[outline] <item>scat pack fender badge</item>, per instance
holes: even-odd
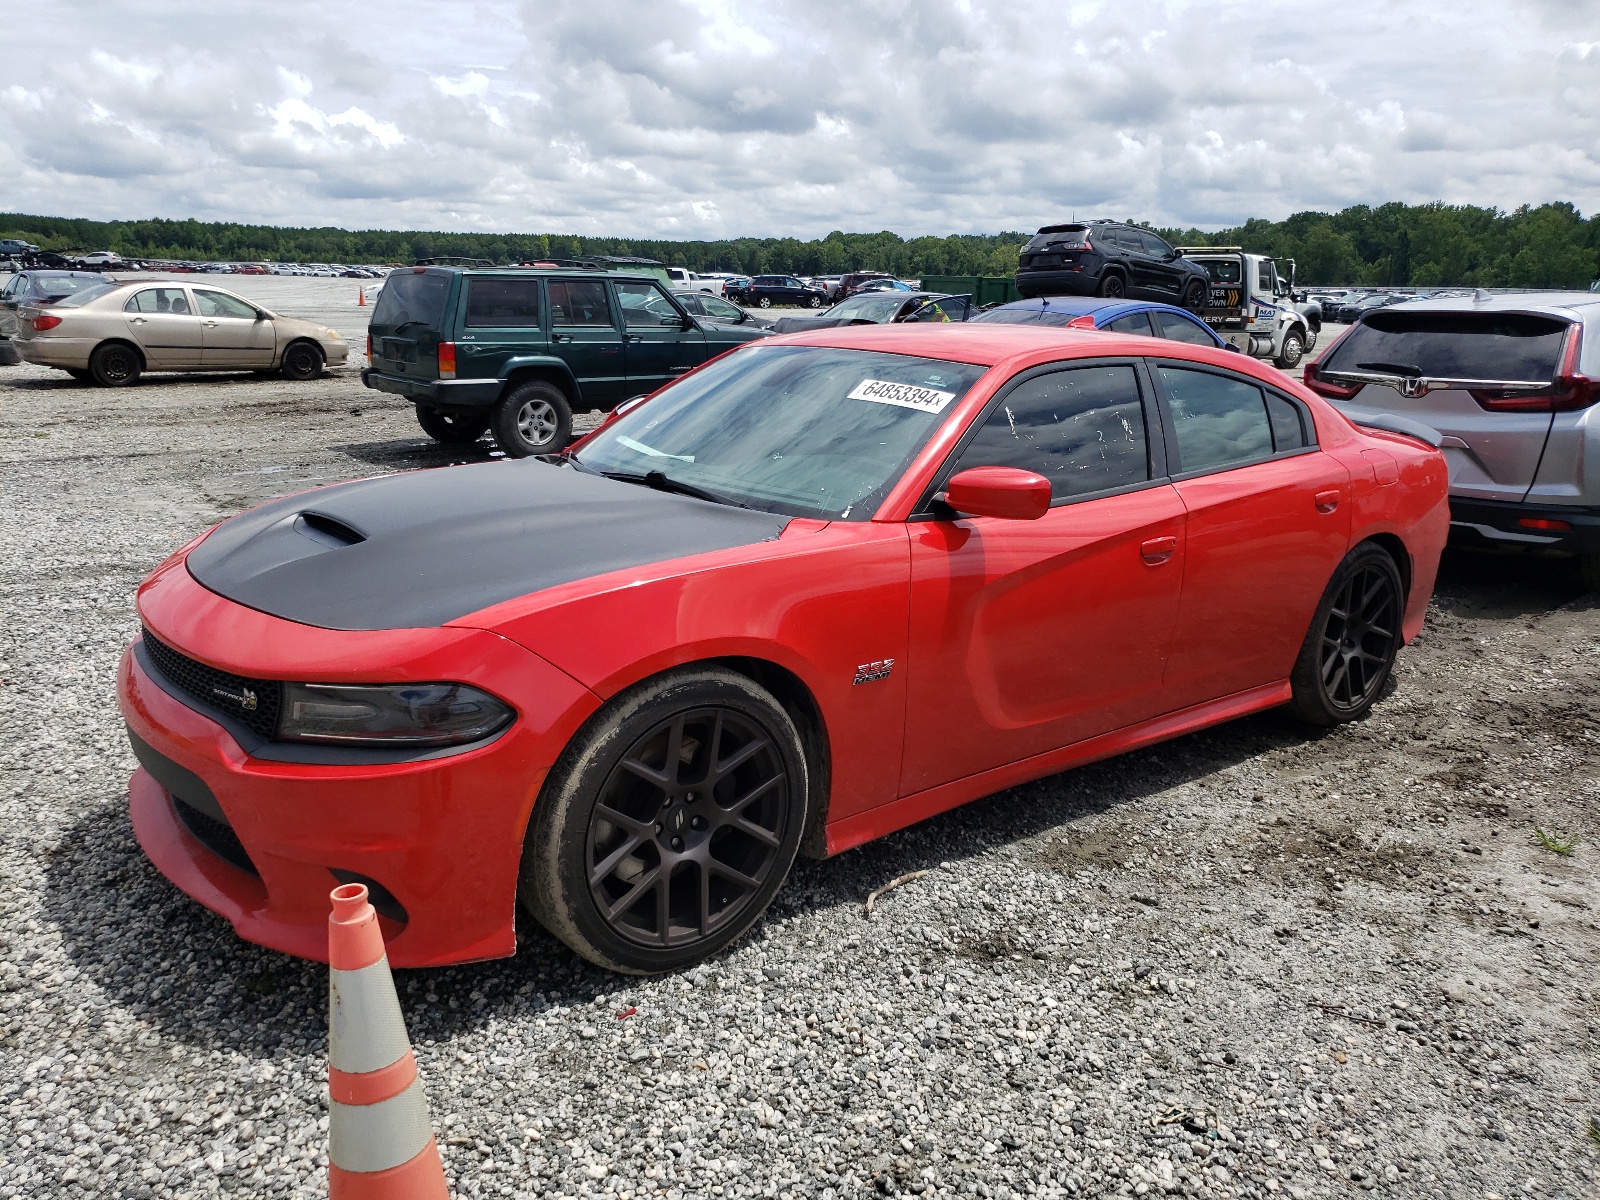
[[[895,659],[890,658],[862,664],[857,667],[853,681],[853,685],[858,685],[879,680],[886,679],[891,673],[895,663]]]

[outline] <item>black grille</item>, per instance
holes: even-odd
[[[202,706],[225,716],[266,739],[272,739],[276,731],[281,701],[281,685],[278,681],[250,679],[221,671],[187,657],[161,642],[146,629],[144,633],[144,645],[150,660],[167,680]]]
[[[229,824],[201,811],[193,806],[173,797],[174,809],[182,823],[202,844],[229,863],[257,877],[259,873],[239,839]]]

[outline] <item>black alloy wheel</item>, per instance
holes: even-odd
[[[1348,554],[1325,591],[1291,678],[1293,697],[1288,708],[1293,715],[1315,725],[1330,726],[1364,717],[1382,693],[1401,643],[1405,596],[1400,573],[1392,557],[1382,547],[1368,541]]]
[[[1198,314],[1203,310],[1206,304],[1208,290],[1206,285],[1195,279],[1186,287],[1181,305],[1188,311]]]
[[[1103,278],[1098,290],[1100,296],[1111,299],[1122,299],[1125,295],[1125,289],[1122,277],[1115,273],[1108,272]]]
[[[136,382],[142,373],[143,363],[140,354],[130,345],[120,342],[108,342],[96,347],[89,359],[88,373],[93,382],[100,386],[109,387],[127,386]]]
[[[688,668],[638,686],[614,700],[578,734],[549,778],[536,805],[522,869],[523,902],[545,927],[587,959],[616,970],[647,974],[693,964],[729,944],[757,920],[786,876],[799,845],[808,810],[808,775],[804,752],[793,722],[771,694],[747,678],[721,668]]]
[[[470,444],[476,442],[489,427],[490,417],[488,412],[447,413],[433,408],[419,405],[416,411],[419,425],[428,436],[439,442],[447,444]]]
[[[318,377],[323,371],[324,358],[319,348],[310,342],[301,341],[293,343],[285,350],[281,365],[281,372],[285,378],[294,381],[307,381]]]
[[[717,707],[677,713],[640,737],[611,773],[590,818],[585,857],[591,897],[607,924],[620,936],[646,945],[670,948],[713,936],[722,922],[736,921],[741,910],[762,890],[784,840],[789,781],[772,738],[756,722],[733,709]]]

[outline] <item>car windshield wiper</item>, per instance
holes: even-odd
[[[1364,370],[1389,372],[1404,376],[1421,377],[1423,373],[1420,367],[1414,365],[1379,362],[1358,362],[1355,367]]]
[[[428,327],[428,321],[421,319],[410,319],[394,327],[391,335],[397,335],[412,325]]]
[[[685,495],[720,504],[743,508],[749,506],[726,496],[668,476],[659,470],[640,473],[602,471],[601,474],[610,479],[647,486],[660,491]]]

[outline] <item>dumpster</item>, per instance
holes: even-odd
[[[947,276],[923,275],[920,281],[922,290],[956,295],[971,294],[974,304],[980,307],[986,307],[1021,299],[1013,276]]]

